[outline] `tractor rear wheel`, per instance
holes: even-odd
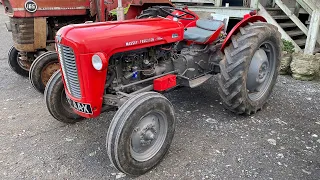
[[[46,85],[50,78],[56,71],[60,69],[60,66],[57,53],[52,51],[49,51],[44,53],[37,57],[30,67],[29,76],[31,83],[36,90],[42,93],[44,92]]]
[[[160,7],[164,8],[168,7],[168,9],[172,7],[170,6],[153,6],[151,7],[150,7],[142,11],[141,13],[137,18],[137,19],[154,18],[158,17],[158,16],[162,17],[166,17],[168,15],[166,14],[161,10],[160,11]]]
[[[238,114],[247,114],[249,115],[256,112],[261,109],[268,99],[276,82],[280,62],[281,52],[281,41],[280,34],[275,26],[264,22],[255,22],[241,28],[238,34],[231,37],[232,41],[228,47],[226,47],[224,51],[225,55],[224,59],[220,62],[220,66],[221,72],[218,76],[219,88],[219,93],[226,108]]]
[[[81,121],[83,118],[75,113],[73,111],[69,103],[68,103],[62,79],[62,75],[60,71],[56,71],[51,77],[46,86],[44,94],[47,108],[52,116],[59,121],[66,123],[75,123]]]
[[[9,51],[8,54],[8,63],[12,70],[18,74],[25,77],[28,77],[29,71],[30,66],[31,62],[30,63],[23,61],[19,59],[19,51],[13,46],[12,46]]]
[[[110,160],[117,169],[129,175],[133,175],[134,176],[143,174],[154,167],[162,160],[169,148],[175,131],[175,120],[173,107],[169,100],[160,94],[155,92],[145,92],[134,96],[127,100],[119,109],[115,115],[110,125],[106,138],[107,152]]]

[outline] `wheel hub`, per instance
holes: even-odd
[[[60,66],[58,62],[53,62],[55,63],[51,63],[45,66],[42,71],[41,74],[41,80],[44,85],[46,85],[49,80],[54,73],[61,68],[60,67]]]
[[[147,148],[149,148],[157,138],[157,129],[159,126],[158,122],[156,122],[156,117],[152,117],[148,116],[144,118],[143,118],[137,126],[136,126],[134,131],[132,135],[132,144],[135,151],[140,152],[147,150]]]
[[[132,156],[135,160],[140,161],[146,161],[153,157],[161,148],[165,140],[167,129],[166,124],[167,124],[165,116],[157,112],[152,112],[147,115],[141,118],[141,120],[136,125],[131,135],[131,150]]]
[[[259,70],[258,79],[257,77],[257,82],[260,83],[264,82],[267,76],[268,72],[267,69],[268,71],[269,64],[268,62],[264,62],[260,67]]]
[[[156,136],[156,132],[155,125],[153,124],[149,124],[142,132],[141,130],[140,138],[140,142],[142,146],[146,146],[151,144],[154,139],[155,141]]]
[[[251,101],[257,101],[261,99],[266,93],[269,90],[275,74],[277,70],[276,67],[277,57],[275,56],[276,51],[274,45],[270,41],[266,41],[261,44],[259,48],[254,54],[252,57],[249,67],[246,79],[246,84],[248,95]]]
[[[19,52],[18,54],[17,61],[20,67],[25,70],[28,71],[29,71],[30,67],[31,67],[32,61],[34,59],[29,59],[26,52]]]
[[[253,56],[252,60],[249,67],[247,83],[247,89],[251,92],[257,91],[258,87],[265,82],[269,73],[269,63],[267,55],[263,49],[258,49]]]

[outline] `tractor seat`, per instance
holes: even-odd
[[[200,43],[205,43],[213,34],[223,23],[222,21],[214,20],[208,20],[200,19],[196,21],[196,27],[192,27],[186,28],[185,32],[184,33],[184,38],[185,40],[189,40]]]

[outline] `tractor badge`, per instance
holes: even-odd
[[[25,2],[25,7],[26,11],[31,12],[29,13],[33,13],[37,11],[37,5],[33,0],[29,0]]]

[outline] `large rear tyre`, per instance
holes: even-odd
[[[117,169],[129,175],[137,176],[145,173],[154,167],[162,160],[169,148],[175,131],[175,120],[173,107],[169,100],[160,94],[155,92],[145,92],[132,97],[121,106],[115,115],[108,130],[107,139],[107,152],[110,160]]]
[[[220,66],[221,72],[218,76],[219,88],[219,93],[222,99],[224,106],[231,111],[240,114],[247,114],[249,115],[256,112],[261,109],[268,99],[276,82],[278,74],[281,54],[281,41],[280,34],[275,26],[264,22],[254,22],[240,29],[239,33],[232,37],[232,42],[224,51],[225,55],[224,59],[220,62]]]
[[[25,63],[21,63],[23,62],[19,59],[19,51],[13,46],[12,46],[9,51],[8,54],[8,63],[11,69],[18,74],[25,77],[28,77],[29,73],[29,65]]]
[[[165,13],[160,9],[161,7],[170,10],[171,6],[153,6],[148,8],[144,10],[143,10],[139,16],[137,16],[137,19],[154,18],[158,17],[158,16],[162,17],[166,17],[168,15]]]
[[[63,122],[64,123],[75,123],[80,121],[84,118],[73,112],[73,111],[67,100],[63,83],[62,79],[62,75],[60,71],[56,71],[49,80],[44,92],[46,104],[47,108],[52,116],[59,121]]]
[[[58,70],[60,69],[60,66],[57,53],[52,51],[49,51],[42,54],[38,57],[35,60],[30,67],[29,78],[33,87],[38,91],[42,93],[44,93],[45,88],[47,83],[52,75]]]

